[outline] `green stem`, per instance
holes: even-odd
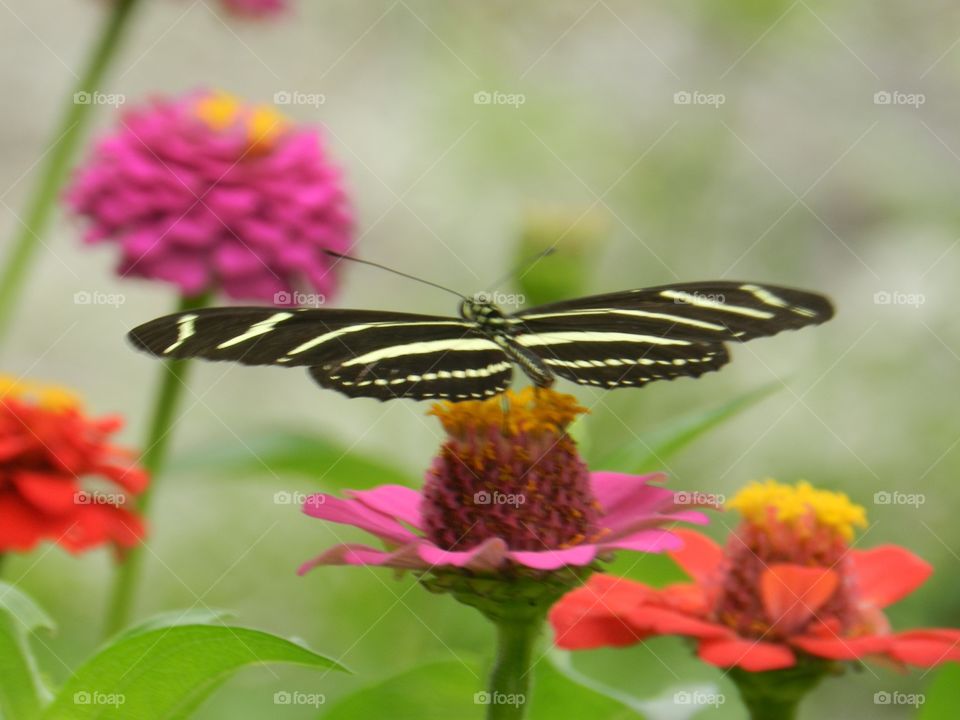
[[[12,243],[12,249],[0,276],[0,338],[9,328],[16,304],[28,271],[51,217],[60,191],[65,181],[95,104],[76,102],[77,93],[87,93],[90,99],[99,91],[104,75],[119,46],[133,9],[140,0],[112,0],[110,14],[85,68],[74,87],[74,92],[53,137],[53,142],[45,154],[38,183],[34,190]]]
[[[154,401],[154,407],[141,464],[151,477],[148,487],[138,498],[138,510],[143,517],[148,516],[152,498],[155,493],[164,462],[178,405],[186,385],[186,379],[189,360],[167,360],[162,368],[160,382]],[[136,593],[142,573],[145,545],[141,543],[126,554],[118,571],[106,623],[106,635],[112,635],[126,626],[131,618]],[[177,312],[185,312],[202,307],[207,304],[207,295],[191,298],[182,297]]]
[[[532,651],[542,623],[542,618],[519,617],[495,620],[497,635],[497,656],[491,674],[485,699],[488,703],[486,716],[488,720],[519,720],[524,717],[529,696]]]
[[[730,676],[736,685],[742,700],[747,709],[750,720],[795,720],[801,700],[827,675],[833,671],[833,666],[826,661],[801,659],[793,668],[762,672],[748,672],[737,668],[730,672]]]

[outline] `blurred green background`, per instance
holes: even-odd
[[[721,3],[538,0],[525,2],[297,1],[293,17],[270,24],[224,22],[204,1],[152,0],[146,3],[106,88],[134,102],[199,86],[218,87],[262,103],[282,91],[324,94],[323,105],[283,107],[293,119],[326,127],[331,155],[344,167],[359,219],[357,254],[473,293],[514,265],[520,240],[566,233],[559,255],[537,268],[548,275],[573,256],[585,274],[575,292],[598,292],[695,279],[747,279],[821,290],[834,298],[839,315],[824,327],[735,347],[733,364],[715,375],[606,394],[565,385],[591,407],[589,455],[600,459],[688,412],[707,409],[772,382],[778,391],[667,462],[672,487],[731,495],[744,482],[768,475],[843,490],[869,509],[864,547],[895,541],[933,562],[934,578],[890,613],[894,624],[960,625],[958,449],[960,210],[959,6],[947,2],[845,3],[737,0]],[[232,609],[242,624],[300,638],[355,670],[354,677],[283,668],[246,671],[202,707],[200,718],[317,717],[316,708],[275,706],[277,690],[324,693],[329,711],[345,695],[431,661],[452,661],[459,672],[488,660],[493,634],[474,612],[382,571],[330,568],[297,578],[296,566],[336,541],[362,537],[308,518],[274,495],[381,482],[372,472],[312,474],[273,463],[262,438],[279,429],[319,435],[413,478],[421,475],[442,438],[439,426],[418,403],[351,400],[315,387],[302,372],[208,364],[197,366],[157,501],[140,615],[193,606]],[[55,225],[3,358],[3,370],[74,387],[95,413],[121,412],[130,420],[123,440],[139,445],[159,365],[125,345],[128,328],[173,309],[173,291],[153,283],[115,280],[110,247],[81,248],[79,225],[63,217]],[[7,0],[0,4],[0,230],[9,238],[78,65],[97,30],[102,9],[94,0]],[[59,634],[38,639],[43,665],[60,680],[96,646],[111,574],[106,551],[73,558],[57,548],[10,561],[3,574],[35,596],[59,622]],[[694,683],[718,683],[728,702],[702,717],[740,717],[734,690],[721,672],[696,663],[679,641],[659,640],[644,647],[582,654],[572,660],[582,672],[645,699]],[[876,691],[922,692],[937,673],[902,674],[876,666],[823,684],[802,708],[801,718],[907,718],[915,709],[873,704]],[[350,267],[339,305],[432,313],[454,312],[448,295],[372,269]],[[123,292],[120,308],[73,304],[79,291]],[[919,507],[874,503],[875,492],[924,493]],[[521,94],[522,104],[477,104],[475,93]],[[618,568],[664,573],[663,563],[624,558]],[[95,120],[101,132],[118,121],[115,109],[103,107]],[[721,516],[708,531],[721,538],[733,519]],[[213,459],[233,458],[228,472],[213,472]],[[906,104],[899,94],[921,94],[923,103]]]

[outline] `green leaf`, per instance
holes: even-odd
[[[54,623],[32,599],[14,586],[0,581],[0,714],[5,718],[28,720],[37,716],[50,695],[43,682],[29,645],[29,635],[39,628],[54,629]]]
[[[297,431],[267,430],[249,433],[252,439],[249,443],[229,446],[218,449],[205,447],[200,451],[182,456],[175,466],[182,471],[199,471],[231,476],[298,475],[310,478],[332,489],[345,488],[363,489],[382,484],[419,485],[418,481],[392,465],[371,459],[332,439]]]
[[[960,665],[952,664],[947,664],[940,669],[933,680],[927,688],[924,696],[909,697],[907,693],[901,693],[900,704],[911,704],[909,700],[924,701],[917,715],[918,720],[954,720],[957,716],[957,709],[960,705]],[[886,699],[886,704],[892,704],[892,692],[885,692],[886,698],[875,698],[875,702],[879,699]]]
[[[185,610],[173,610],[159,613],[148,618],[137,624],[126,629],[110,640],[111,645],[121,639],[152,630],[185,625],[210,625],[235,616],[231,611],[219,609],[199,608],[192,608]]]
[[[78,670],[63,687],[52,704],[42,716],[43,720],[85,720],[122,717],[131,720],[181,720],[187,717],[219,686],[242,667],[272,663],[289,663],[347,671],[334,661],[288,640],[258,631],[236,627],[188,625],[154,629],[120,637],[101,651]]]
[[[482,720],[488,708],[483,703],[487,671],[473,659],[465,661],[461,660],[435,662],[422,665],[355,692],[329,707],[321,716],[325,720],[367,720],[371,718],[389,718],[393,720]],[[619,702],[568,680],[544,661],[535,665],[531,697],[526,699],[529,706],[527,720],[553,720],[563,717],[603,720],[635,720],[642,717]]]
[[[723,404],[706,411],[699,411],[682,416],[665,427],[646,433],[605,458],[590,464],[594,467],[623,472],[638,473],[649,472],[662,468],[662,462],[674,455],[703,435],[761,401],[783,386],[779,381],[757,388]]]

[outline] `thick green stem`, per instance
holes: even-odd
[[[519,720],[524,717],[529,694],[531,663],[533,649],[543,618],[519,617],[496,620],[497,638],[497,655],[489,681],[488,692],[484,694],[484,700],[488,703],[487,720]]]
[[[738,668],[730,672],[731,679],[735,682],[743,702],[747,709],[750,720],[796,720],[800,702],[822,679],[825,675],[833,671],[833,666],[829,663],[819,660],[800,660],[795,667],[782,670],[751,673]]]
[[[29,201],[12,242],[12,248],[0,276],[0,339],[9,328],[17,301],[28,271],[53,212],[59,194],[69,171],[100,92],[101,84],[106,71],[115,55],[134,8],[141,0],[112,0],[110,14],[95,46],[79,79],[43,160],[38,182]]]
[[[186,376],[189,365],[189,360],[169,360],[164,363],[159,386],[154,401],[154,407],[141,463],[150,476],[149,488],[138,497],[138,510],[142,516],[148,517],[152,498],[156,492],[159,476],[162,470],[178,405],[186,385]],[[135,597],[141,579],[145,546],[141,543],[126,554],[118,571],[106,623],[106,632],[108,636],[124,628],[131,618]],[[182,298],[177,312],[184,312],[207,305],[207,295],[193,298]]]

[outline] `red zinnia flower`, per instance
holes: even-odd
[[[108,542],[121,549],[135,545],[143,534],[142,524],[137,515],[123,507],[130,497],[144,491],[148,481],[146,474],[134,463],[135,454],[110,444],[108,438],[122,426],[122,420],[117,415],[96,419],[87,417],[71,395],[61,390],[0,378],[0,553],[30,550],[43,540],[55,541],[74,553]],[[94,488],[87,480],[103,480]]]
[[[693,531],[675,530],[686,543],[670,554],[695,581],[657,589],[626,579],[595,574],[585,586],[566,595],[550,612],[559,647],[575,649],[630,645],[656,635],[682,635],[696,640],[700,658],[711,664],[757,672],[793,667],[802,656],[838,661],[885,656],[896,663],[929,667],[951,660],[960,662],[960,630],[935,628],[892,633],[882,609],[914,591],[929,576],[932,567],[900,546],[885,545],[867,551],[848,548],[854,526],[863,526],[865,513],[842,494],[816,490],[804,482],[795,487],[769,481],[748,486],[729,504],[742,512],[745,520],[723,548]]]

